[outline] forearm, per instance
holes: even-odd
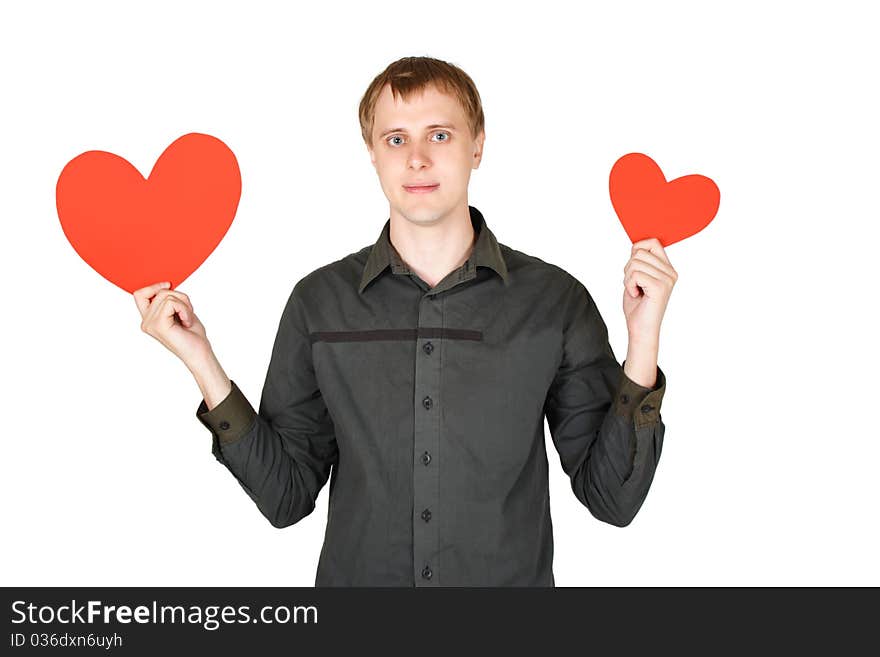
[[[656,383],[656,378],[659,347],[659,338],[647,340],[643,339],[636,339],[630,336],[626,359],[624,365],[624,372],[633,382],[652,389]]]
[[[662,422],[637,428],[629,421],[611,413],[603,425],[591,455],[585,464],[582,482],[584,503],[595,517],[607,523],[618,526],[627,526],[639,511],[649,491],[659,459],[666,427]]]
[[[614,525],[626,526],[637,513],[650,487],[658,461],[665,431],[665,427],[659,415],[659,408],[665,389],[665,375],[656,365],[652,387],[644,386],[626,376],[627,361],[611,407],[590,447],[589,456],[585,463],[581,481],[583,501],[597,518]]]
[[[232,387],[231,382],[214,354],[212,349],[190,363],[187,363],[187,367],[193,375],[209,410],[214,408],[230,394]]]
[[[212,451],[217,459],[228,468],[273,526],[284,527],[295,523],[313,511],[318,492],[328,479],[332,465],[338,461],[334,429],[320,396],[306,395],[305,399],[297,400],[293,391],[282,381],[283,389],[274,390],[278,377],[273,375],[271,367],[261,405],[262,414],[258,414],[236,384],[230,380],[232,388],[229,394],[211,410],[202,402],[196,412],[197,417],[214,435]],[[296,432],[283,417],[288,403],[295,403],[299,421],[307,422],[314,418],[311,431]]]

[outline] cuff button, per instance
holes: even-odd
[[[654,407],[648,404],[646,404],[641,407],[641,411],[644,413],[649,413]]]
[[[623,404],[625,404],[629,402],[629,396],[625,393],[621,395],[620,399]]]
[[[225,421],[220,422],[219,427],[223,430],[227,430],[231,427],[230,426],[229,422]],[[644,411],[644,406],[643,409]]]

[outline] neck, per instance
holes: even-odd
[[[461,266],[471,254],[476,238],[467,204],[429,222],[417,222],[392,210],[390,221],[390,241],[406,264],[433,289],[436,285],[452,271]]]

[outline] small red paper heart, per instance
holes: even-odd
[[[87,151],[74,158],[63,169],[56,185],[56,207],[64,234],[79,256],[104,278],[130,293],[140,288],[162,281],[170,281],[175,288],[201,265],[221,241],[234,219],[241,193],[240,171],[234,154],[221,140],[206,134],[191,133],[182,136],[168,146],[158,159],[147,179],[125,159],[109,152]]]
[[[720,191],[712,179],[701,175],[687,175],[667,182],[659,166],[647,155],[640,153],[630,153],[619,158],[612,168],[609,179],[609,188],[612,204],[626,232],[633,243],[648,238],[657,238],[664,247],[695,234],[707,226],[716,215],[720,201]]]

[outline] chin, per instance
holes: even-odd
[[[412,199],[405,199],[405,202],[398,207],[398,213],[412,223],[421,224],[429,224],[434,223],[441,219],[448,213],[449,209],[435,202],[425,202],[417,197]]]
[[[442,218],[444,213],[438,210],[420,209],[419,210],[404,213],[404,216],[413,223],[426,225],[435,223]]]

